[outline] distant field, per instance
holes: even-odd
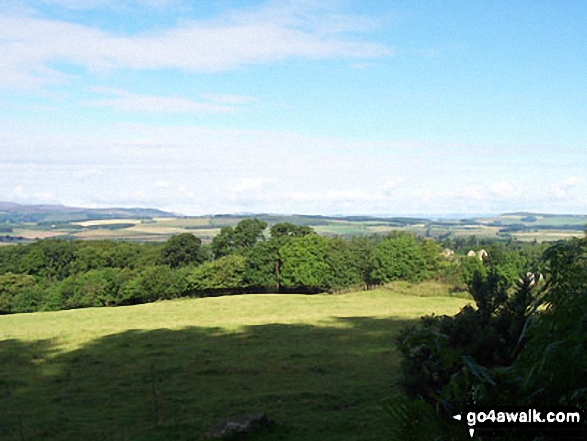
[[[540,242],[547,241],[552,241],[565,240],[569,239],[573,237],[581,237],[581,234],[576,232],[570,231],[562,231],[551,230],[547,231],[523,232],[515,235],[519,240],[526,241],[531,241],[535,239]]]
[[[182,228],[191,227],[206,227],[213,226],[210,218],[189,218],[185,219],[181,218],[155,218],[154,220],[157,225],[168,227]]]
[[[56,231],[36,230],[22,229],[24,230],[15,229],[13,235],[22,237],[29,240],[44,239],[46,238],[62,236],[63,232]]]
[[[123,223],[127,223],[140,224],[142,220],[138,219],[123,219],[125,220],[117,219],[107,219],[103,220],[98,220],[79,222],[72,222],[75,224],[85,227],[104,225],[110,225]]]
[[[267,222],[270,226],[279,222],[289,222],[299,225],[310,225],[318,234],[330,236],[343,236],[381,234],[386,234],[396,230],[404,230],[431,237],[461,237],[474,235],[478,237],[527,240],[550,241],[583,236],[587,220],[587,216],[514,214],[497,216],[492,218],[427,220],[406,218],[385,218],[379,219],[358,217],[350,218],[336,218],[320,216],[281,216],[260,214],[258,218]],[[174,235],[188,232],[196,235],[208,243],[225,226],[234,226],[245,217],[239,216],[218,215],[220,216],[180,217],[124,218],[50,223],[50,222],[7,224],[13,231],[7,234],[31,240],[50,237],[62,237],[87,240],[101,239],[143,241],[163,241]]]
[[[378,403],[399,393],[395,383],[398,374],[399,358],[394,346],[394,338],[400,329],[425,314],[455,314],[468,300],[445,296],[447,290],[437,285],[411,285],[404,283],[387,289],[338,295],[253,295],[168,301],[130,307],[106,308],[0,316],[0,440],[200,440],[207,429],[220,418],[245,411],[264,411],[278,424],[261,436],[246,439],[281,440],[372,440],[389,439],[389,421]]]

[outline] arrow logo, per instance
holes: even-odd
[[[453,415],[453,419],[458,420],[456,421],[461,421],[462,419],[462,415],[460,414],[456,414],[458,415]],[[470,428],[469,431],[470,437],[472,438],[474,434],[475,429],[474,428]]]

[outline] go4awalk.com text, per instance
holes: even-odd
[[[498,408],[471,408],[452,417],[466,425],[470,436],[501,436],[507,434],[524,433],[538,436],[543,435],[563,439],[583,439],[587,435],[583,412],[576,408],[564,407],[524,408],[518,407],[502,407]]]

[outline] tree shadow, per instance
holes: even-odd
[[[248,436],[247,440],[360,440],[389,439],[386,415],[381,409],[380,401],[398,395],[399,354],[394,347],[394,338],[401,328],[416,321],[390,318],[347,317],[337,319],[322,326],[275,324],[251,326],[232,332],[217,328],[188,327],[183,329],[131,330],[98,338],[71,352],[58,352],[56,342],[46,340],[31,342],[9,340],[0,342],[0,440],[27,440],[205,440],[205,431],[220,419],[234,414],[257,411],[265,412],[278,424],[263,433]]]

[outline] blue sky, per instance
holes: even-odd
[[[133,206],[154,207],[185,214],[252,212],[340,214],[435,215],[521,211],[587,213],[587,25],[587,3],[580,1],[405,1],[301,0],[267,1],[206,0],[198,2],[178,0],[6,0],[0,7],[0,199],[24,203],[57,203],[79,206]]]

